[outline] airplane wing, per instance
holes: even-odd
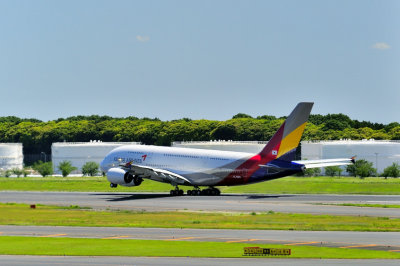
[[[353,158],[347,158],[331,159],[311,160],[293,161],[293,162],[304,165],[304,166],[306,169],[313,168],[318,168],[330,166],[350,165],[355,163],[355,157],[351,157]]]
[[[177,185],[179,184],[183,185],[184,184],[192,184],[189,180],[182,176],[178,174],[162,169],[155,168],[147,166],[136,165],[131,163],[132,162],[129,162],[125,164],[121,164],[120,167],[125,170],[128,171],[134,175],[144,178],[146,178],[158,180],[162,180],[165,182]]]

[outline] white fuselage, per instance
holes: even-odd
[[[170,147],[139,145],[127,145],[112,150],[104,159],[101,163],[101,170],[106,173],[110,168],[117,167],[122,164],[130,162],[137,165],[167,170],[183,176],[194,184],[203,185],[213,184],[223,179],[242,163],[255,155],[247,153],[224,151]]]

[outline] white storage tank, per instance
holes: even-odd
[[[0,169],[3,170],[7,170],[15,168],[23,169],[23,154],[22,150],[23,148],[22,143],[0,143]]]
[[[99,164],[110,151],[120,146],[125,145],[139,145],[141,142],[106,142],[93,141],[89,142],[65,142],[53,143],[51,148],[52,152],[52,161],[54,169],[54,174],[61,174],[58,168],[59,163],[63,161],[70,161],[72,165],[78,168],[78,170],[74,171],[74,174],[81,173],[81,169],[83,165],[87,162],[95,162]]]
[[[176,142],[172,142],[171,146],[176,147],[192,148],[218,150],[227,151],[254,153],[255,154],[260,152],[268,142],[266,141],[226,141],[220,140],[222,141],[198,141]]]
[[[377,168],[378,173],[382,173],[385,168],[395,163],[400,163],[400,141],[378,140],[364,140],[360,141],[348,140],[342,140],[338,141],[317,141],[313,142],[305,141],[301,142],[301,155],[302,159],[321,159],[344,158],[349,158],[356,155],[356,159],[363,159],[373,163],[373,167]]]

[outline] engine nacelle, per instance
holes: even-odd
[[[107,178],[110,183],[129,187],[132,186],[138,186],[142,183],[143,179],[137,176],[133,175],[126,171],[120,168],[112,168],[108,170],[107,174]]]

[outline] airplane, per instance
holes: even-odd
[[[187,195],[220,195],[220,190],[215,186],[227,186],[242,185],[266,181],[283,177],[301,172],[308,168],[314,168],[341,165],[348,165],[354,163],[354,158],[347,158],[295,161],[294,157],[313,105],[313,102],[300,102],[294,109],[271,139],[258,154],[239,152],[185,148],[142,145],[126,145],[113,149],[100,164],[102,171],[106,174],[111,187],[115,188],[119,185],[130,187],[140,185],[146,179],[170,184],[176,188],[169,192],[174,196],[180,196],[185,193],[178,185],[190,186],[194,188],[187,191]],[[209,188],[199,189],[204,186]]]

